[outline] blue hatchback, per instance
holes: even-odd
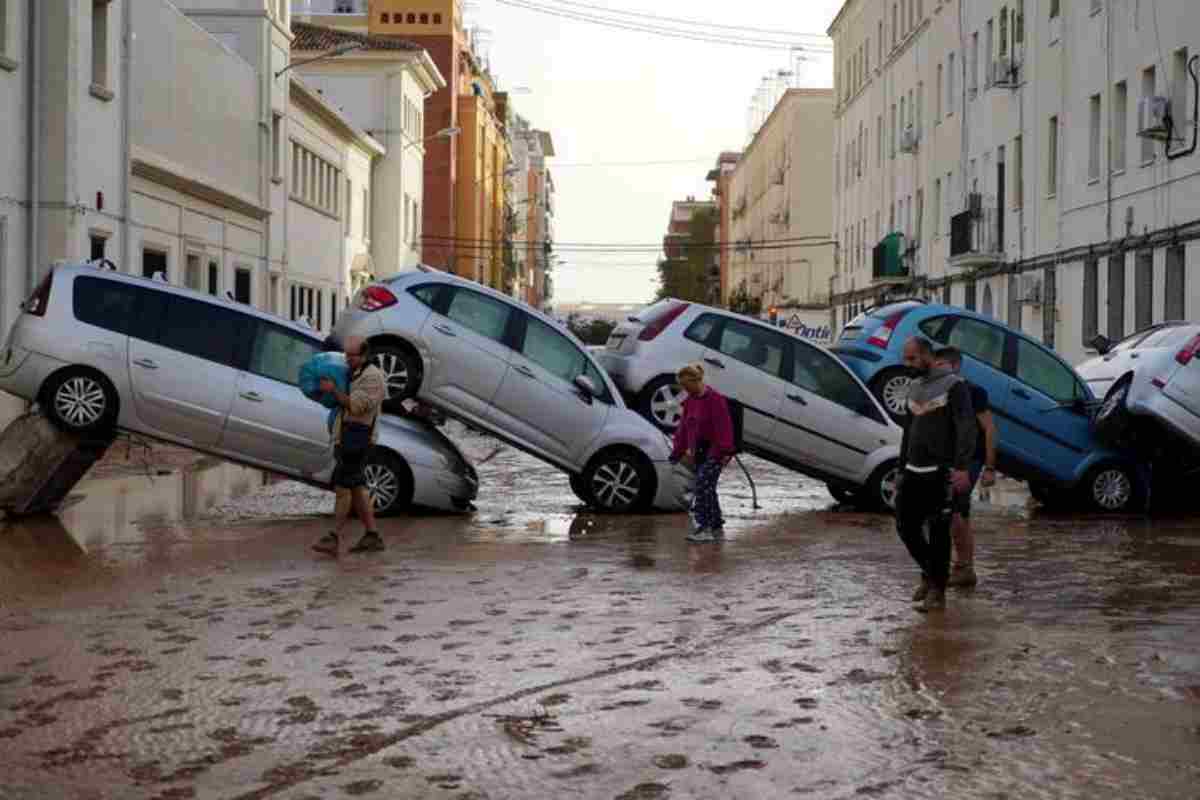
[[[1098,403],[1086,383],[1058,355],[1035,340],[996,321],[960,308],[907,299],[866,311],[844,327],[832,349],[874,392],[893,418],[903,422],[909,379],[902,364],[902,344],[915,334],[963,352],[962,376],[987,391],[998,430],[997,467],[1003,473],[1028,482],[1033,496],[1045,505],[1060,504],[1073,495],[1081,495],[1097,509],[1110,512],[1139,510],[1145,497],[1146,473],[1130,455],[1102,447],[1092,435],[1092,411]]]

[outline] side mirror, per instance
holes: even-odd
[[[1112,343],[1107,337],[1102,334],[1098,334],[1087,343],[1101,355],[1105,355],[1112,350]]]
[[[579,375],[574,380],[574,385],[589,402],[598,394],[598,389],[592,379],[586,375]]]

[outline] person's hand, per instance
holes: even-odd
[[[980,481],[981,486],[986,487],[990,487],[994,485],[996,481],[996,474],[994,468],[986,466],[981,474]]]
[[[319,383],[319,387],[322,392],[333,394],[337,388],[335,383],[330,378],[322,378]]]
[[[950,483],[956,493],[961,494],[965,494],[971,489],[971,484],[969,474],[966,470],[953,470],[950,474]]]

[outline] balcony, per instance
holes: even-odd
[[[951,218],[950,255],[947,263],[949,267],[968,269],[990,266],[1003,263],[1005,259],[1001,240],[1002,236],[1000,222],[1002,212],[994,208],[980,208],[973,210],[969,209]]]
[[[888,235],[873,248],[872,255],[872,285],[881,285],[900,284],[908,282],[910,275],[910,270],[904,258],[905,238],[902,233],[895,232]]]
[[[358,15],[365,16],[368,12],[368,0],[292,0],[291,6],[293,15]]]

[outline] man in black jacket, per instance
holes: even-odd
[[[977,425],[967,383],[951,371],[934,367],[934,356],[931,343],[922,337],[912,337],[904,345],[904,360],[914,377],[907,402],[909,414],[902,441],[900,457],[900,489],[897,501],[897,525],[900,537],[922,571],[922,581],[913,598],[922,601],[919,610],[926,612],[944,608],[951,553],[950,527],[956,493],[964,493],[970,490],[969,468],[976,448]],[[928,541],[923,534],[927,523],[929,531]]]

